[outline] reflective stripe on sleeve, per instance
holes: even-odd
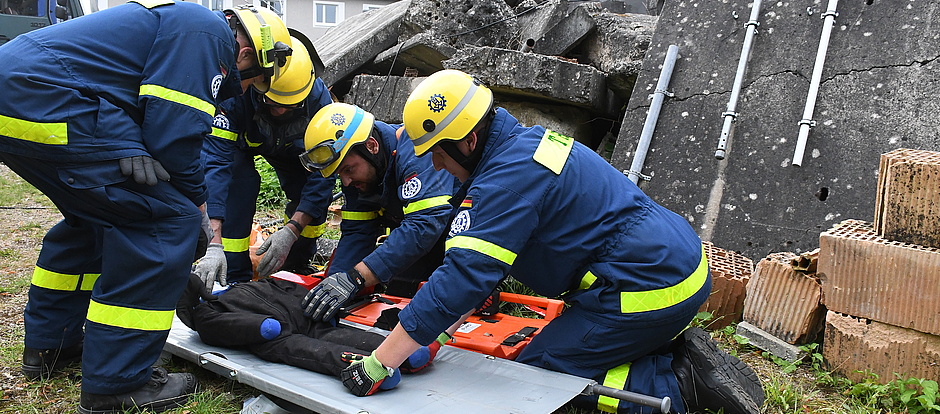
[[[379,217],[379,211],[356,212],[358,211],[342,211],[341,213],[342,219],[347,220],[366,221],[375,219]]]
[[[708,264],[706,255],[702,246],[700,263],[695,271],[683,281],[673,286],[655,290],[634,292],[621,292],[621,313],[636,313],[663,309],[681,303],[699,291],[707,280],[708,272]]]
[[[305,226],[305,227],[301,233],[301,237],[310,238],[317,238],[321,236],[324,232],[326,227],[326,222],[318,225],[309,225]]]
[[[244,252],[249,250],[250,242],[250,236],[243,238],[238,239],[226,238],[222,238],[223,251],[227,252],[236,253]]]
[[[480,239],[467,236],[458,236],[449,239],[445,243],[445,251],[454,248],[461,248],[475,251],[501,261],[511,266],[518,255],[517,254],[496,244]]]
[[[64,145],[68,144],[68,124],[63,122],[53,123],[34,122],[16,118],[0,115],[0,134],[9,137],[42,144],[57,145]]]
[[[137,309],[123,307],[103,304],[92,300],[89,304],[87,316],[88,320],[96,323],[128,329],[134,329],[148,331],[153,331],[170,330],[172,323],[174,314],[174,310],[161,311]]]
[[[214,105],[208,102],[188,94],[178,91],[170,89],[157,85],[141,85],[139,94],[153,96],[193,108],[206,113],[211,117],[214,115],[216,109]]]
[[[68,291],[74,291],[78,288],[81,275],[77,274],[68,274],[53,272],[36,266],[34,270],[30,284],[40,287],[53,290]]]
[[[213,127],[210,133],[211,136],[214,136],[219,138],[228,140],[232,141],[236,141],[238,136],[239,135],[235,132],[215,127]]]
[[[414,201],[409,203],[407,207],[403,208],[403,213],[407,215],[408,214],[430,208],[445,205],[449,205],[449,196],[438,196]]]

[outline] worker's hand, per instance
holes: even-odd
[[[397,370],[383,365],[374,355],[364,356],[347,352],[342,355],[343,360],[352,362],[348,367],[342,370],[340,376],[343,383],[351,392],[357,396],[366,396],[371,395],[380,389],[385,390],[393,388],[400,382],[400,375]]]
[[[227,264],[222,244],[216,243],[210,243],[205,256],[200,259],[196,266],[194,271],[204,283],[207,292],[212,292],[213,284],[218,280],[221,286],[227,285],[226,275],[227,271]]]
[[[206,254],[209,244],[214,236],[214,232],[211,226],[210,220],[208,216],[207,211],[203,210],[202,213],[201,230],[198,237],[197,245],[193,261],[199,260],[201,258]]]
[[[263,278],[268,276],[281,268],[285,261],[293,244],[299,237],[286,224],[266,239],[256,252],[256,256],[264,254],[257,267],[258,276]]]
[[[145,184],[151,186],[156,185],[158,181],[170,181],[170,176],[159,161],[153,159],[147,156],[135,156],[121,159],[120,158],[119,163],[121,171],[124,176],[133,176],[134,181],[139,184]]]
[[[304,298],[301,305],[305,316],[309,317],[316,321],[329,321],[334,317],[342,306],[352,299],[355,294],[364,286],[365,282],[362,276],[355,269],[351,269],[347,272],[339,272],[330,275],[314,287]]]
[[[403,363],[399,369],[404,373],[411,374],[421,371],[432,363],[442,345],[443,345],[453,338],[445,332],[439,335],[437,339],[427,346],[423,346],[409,356]]]

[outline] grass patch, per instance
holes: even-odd
[[[11,172],[5,171],[0,174],[0,206],[6,207],[19,206],[33,206],[37,205],[45,207],[54,207],[53,203],[43,194],[37,189]]]

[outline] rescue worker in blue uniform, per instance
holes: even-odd
[[[212,132],[204,142],[203,153],[206,179],[209,190],[208,212],[215,235],[205,257],[197,265],[195,270],[211,292],[214,283],[242,282],[251,280],[254,274],[249,249],[249,239],[252,228],[261,179],[254,165],[255,156],[260,155],[273,167],[282,189],[289,200],[284,209],[288,222],[263,242],[256,254],[264,254],[257,266],[258,276],[263,278],[282,268],[301,274],[310,274],[310,259],[316,252],[316,239],[322,234],[336,180],[308,172],[297,160],[303,150],[304,132],[311,117],[322,107],[333,102],[330,93],[321,79],[316,77],[308,49],[313,50],[305,36],[291,30],[293,50],[286,69],[265,94],[253,89],[243,96],[227,101],[214,119]]]
[[[440,264],[443,256],[443,235],[452,208],[448,201],[455,188],[455,180],[448,174],[435,170],[429,159],[416,158],[413,146],[399,125],[391,125],[374,119],[373,115],[354,105],[335,103],[322,108],[314,117],[307,128],[305,140],[306,151],[300,160],[310,171],[317,171],[325,177],[339,175],[345,200],[341,225],[342,235],[330,266],[330,275],[310,291],[303,301],[304,313],[315,320],[332,320],[339,309],[361,289],[382,283],[387,285],[386,294],[411,297],[423,280]],[[392,228],[384,242],[376,248],[376,240],[384,234],[386,228]]]
[[[685,353],[692,352],[697,362],[729,363],[744,370],[738,375],[724,367],[702,373],[711,387],[719,377],[725,412],[757,412],[764,397],[749,368],[701,338],[672,345],[672,339],[681,334],[710,294],[711,282],[702,242],[685,219],[653,202],[628,179],[590,149],[568,137],[539,126],[524,127],[504,109],[494,107],[492,92],[465,72],[446,70],[431,75],[410,94],[404,109],[403,122],[419,156],[429,154],[436,168],[447,170],[463,183],[455,198],[459,206],[448,233],[444,262],[399,316],[401,322],[370,357],[347,368],[344,384],[358,396],[373,389],[360,382],[380,381],[387,367],[395,367],[418,346],[430,343],[443,331],[463,319],[508,273],[540,295],[564,298],[569,308],[543,328],[515,361],[596,380],[601,384],[644,394],[670,397],[677,412],[684,412],[683,393],[693,386],[677,381],[688,367],[673,370],[673,352],[678,347],[680,365],[690,365]],[[648,412],[654,408],[638,406],[606,397],[582,396],[581,401],[608,412]]]
[[[79,413],[108,413],[134,409],[162,411],[184,404],[196,387],[195,376],[151,367],[162,351],[171,326],[176,302],[187,283],[193,260],[202,255],[196,240],[212,238],[205,211],[206,189],[199,158],[203,139],[210,129],[217,102],[242,93],[251,85],[262,87],[276,77],[290,49],[286,28],[277,16],[252,9],[227,10],[228,21],[198,4],[160,0],[140,0],[21,35],[0,47],[0,88],[5,96],[0,102],[0,160],[50,198],[65,217],[44,236],[24,313],[25,341],[22,371],[28,379],[46,378],[75,362],[83,364]]]

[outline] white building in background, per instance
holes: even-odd
[[[372,0],[360,1],[322,0],[184,0],[198,3],[212,10],[222,10],[244,4],[252,4],[263,7],[268,7],[282,17],[287,25],[307,35],[316,47],[316,40],[330,29],[348,18],[360,13],[385,6],[398,0]],[[127,0],[81,0],[86,14],[92,12],[125,3]]]

